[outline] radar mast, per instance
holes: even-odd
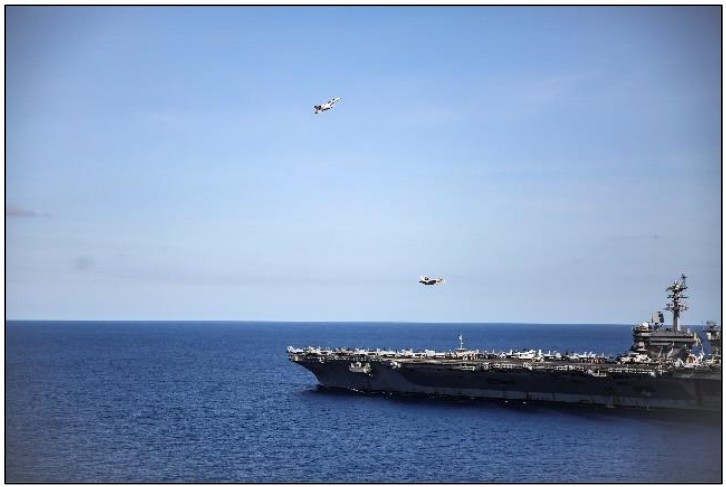
[[[671,311],[673,314],[673,331],[680,331],[680,313],[688,309],[687,305],[681,302],[682,299],[687,299],[687,296],[681,294],[688,288],[686,284],[686,277],[683,273],[681,276],[681,282],[674,281],[673,285],[669,286],[666,290],[671,292],[668,297],[672,300],[667,305],[665,309]]]

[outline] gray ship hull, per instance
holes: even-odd
[[[361,363],[346,359],[327,359],[319,357],[291,356],[291,360],[308,369],[315,375],[322,386],[365,392],[381,392],[403,394],[419,394],[436,396],[549,402],[600,405],[610,407],[720,411],[722,406],[721,371],[699,371],[683,370],[657,371],[645,368],[587,367],[563,364],[555,366],[536,367],[513,363],[492,364],[468,362],[441,363],[421,361],[404,361],[372,360]]]

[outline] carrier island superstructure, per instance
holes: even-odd
[[[665,325],[662,311],[655,313],[649,322],[636,325],[633,329],[633,344],[627,352],[617,357],[583,353],[542,352],[538,350],[500,352],[467,349],[460,334],[458,348],[452,351],[377,350],[309,347],[302,349],[287,347],[289,360],[310,370],[323,388],[335,388],[367,393],[383,393],[508,400],[602,405],[609,407],[722,411],[721,328],[709,321],[702,332],[709,346],[707,351],[700,334],[681,326],[681,315],[687,308],[685,303],[686,277],[682,276],[667,288],[669,301],[665,309],[673,314],[672,326]]]

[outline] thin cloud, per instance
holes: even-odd
[[[40,214],[34,211],[12,205],[7,205],[5,213],[7,217],[19,217],[32,218],[40,216]]]

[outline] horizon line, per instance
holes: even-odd
[[[12,319],[6,318],[5,323],[16,322],[48,322],[71,323],[113,323],[134,322],[157,323],[227,323],[248,324],[255,323],[278,324],[402,324],[418,324],[467,325],[582,325],[600,325],[633,326],[632,323],[594,322],[590,323],[578,322],[510,322],[446,321],[398,321],[376,320],[372,321],[360,320],[327,320],[323,321],[315,320],[251,320],[213,319],[89,319],[56,319],[28,318]]]

